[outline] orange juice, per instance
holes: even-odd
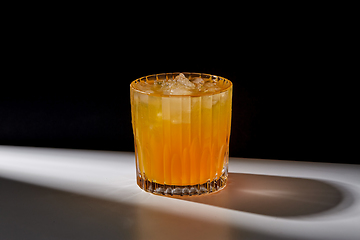
[[[169,195],[195,195],[214,192],[224,187],[226,183],[227,173],[229,141],[231,121],[232,87],[231,82],[223,78],[206,74],[185,73],[187,80],[181,83],[175,81],[179,75],[175,74],[158,74],[135,80],[131,85],[132,122],[134,135],[138,184],[142,189],[154,193]],[[173,95],[167,86],[175,84]]]

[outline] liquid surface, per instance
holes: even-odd
[[[207,95],[222,91],[231,86],[230,82],[226,81],[216,78],[209,78],[193,77],[190,75],[188,79],[182,72],[180,74],[169,79],[163,78],[152,79],[140,80],[136,82],[132,85],[135,89],[139,90],[147,94],[164,95],[187,95],[196,96]]]

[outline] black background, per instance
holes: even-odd
[[[329,83],[336,70],[328,64],[334,53],[327,39],[326,26],[306,25],[301,21],[257,21],[253,19],[229,19],[225,22],[201,22],[189,29],[181,24],[155,28],[156,23],[133,22],[129,25],[116,18],[102,20],[79,19],[65,23],[64,17],[49,21],[45,17],[37,19],[34,15],[32,21],[22,21],[7,34],[6,60],[0,105],[0,144],[46,147],[133,151],[129,85],[134,79],[154,73],[182,71],[210,73],[228,78],[234,83],[232,129],[230,145],[230,156],[240,157],[328,162],[350,163],[354,160],[344,156],[343,140],[337,134],[339,124],[336,120],[343,115],[343,108],[338,100],[342,90]]]

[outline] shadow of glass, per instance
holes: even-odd
[[[231,226],[225,223],[192,218],[142,206],[132,205],[82,195],[2,178],[0,176],[0,192],[6,194],[0,194],[0,219],[1,239],[10,239],[14,240],[21,239],[83,239],[92,240],[105,239],[109,240],[116,239],[130,239],[143,240],[152,239],[163,240],[171,238],[172,240],[189,239],[221,239],[225,240],[246,239],[257,239],[282,240],[282,238],[273,234],[254,231],[249,229]]]
[[[329,183],[318,180],[310,179],[287,177],[234,173],[229,173],[228,182],[227,186],[221,191],[217,193],[195,197],[181,197],[180,199],[241,211],[246,212],[264,215],[282,217],[293,217],[317,214],[325,212],[341,206],[341,209],[349,207],[353,201],[351,195],[343,189]]]

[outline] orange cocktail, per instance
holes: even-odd
[[[173,73],[169,74],[157,74],[138,79],[131,83],[132,120],[135,144],[136,161],[138,185],[143,189],[150,192],[167,195],[197,195],[217,191],[225,186],[227,177],[228,155],[231,120],[232,88],[232,83],[226,79],[214,75],[193,73]]]

